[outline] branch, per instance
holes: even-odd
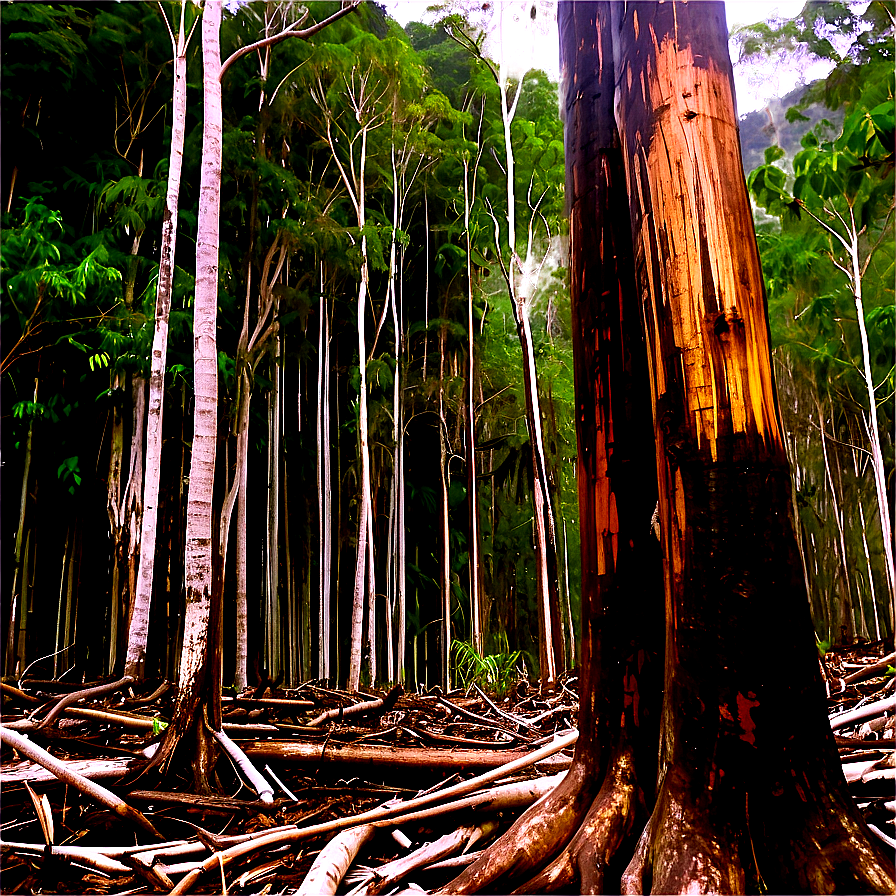
[[[362,0],[351,0],[348,4],[343,6],[335,13],[321,22],[300,31],[294,30],[304,22],[308,15],[308,10],[295,22],[276,35],[262,39],[235,51],[222,65],[219,76],[220,81],[231,64],[248,53],[267,47],[273,46],[291,37],[306,39],[317,33],[335,21],[358,8]]]

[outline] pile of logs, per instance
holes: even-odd
[[[554,788],[570,766],[578,704],[572,677],[547,696],[521,681],[509,697],[493,698],[474,685],[467,692],[404,694],[399,687],[387,693],[346,694],[317,681],[292,690],[262,690],[224,697],[224,730],[216,734],[223,752],[217,775],[231,795],[191,793],[176,780],[172,790],[148,789],[138,776],[160,737],[173,694],[164,685],[142,699],[132,694],[63,703],[57,682],[3,683],[4,715],[0,731],[4,809],[2,825],[4,892],[62,891],[87,893],[194,892],[321,894],[326,893],[374,894],[431,891],[451,879],[530,805]],[[830,718],[847,781],[873,833],[896,849],[896,801],[893,797],[896,711],[896,655],[883,642],[828,652],[821,662],[828,692]]]

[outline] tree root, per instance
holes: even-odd
[[[660,893],[742,893],[747,891],[829,893],[893,893],[896,889],[892,865],[842,796],[820,763],[810,770],[779,775],[777,781],[758,778],[750,788],[734,788],[711,799],[671,765],[663,781],[654,809],[621,880],[621,894]]]
[[[746,880],[740,855],[737,835],[723,823],[712,823],[701,810],[680,798],[681,789],[672,785],[678,777],[671,767],[663,780],[653,813],[640,838],[633,857],[622,877],[621,894],[660,893],[702,893],[725,894],[746,892]]]
[[[576,891],[583,894],[603,893],[605,870],[631,829],[637,804],[634,758],[630,744],[623,738],[618,745],[603,785],[579,829],[557,858],[539,874],[517,889],[515,893],[548,893],[578,887]]]
[[[578,754],[565,779],[549,794],[524,813],[498,841],[485,851],[479,859],[436,893],[441,894],[457,894],[478,892],[500,880],[524,879],[535,872],[564,847],[580,826],[594,798],[596,783],[593,771],[588,770],[590,763]]]

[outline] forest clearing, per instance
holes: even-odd
[[[441,893],[894,893],[894,420],[894,2],[808,2],[797,18],[728,28],[724,2],[448,2],[403,28],[374,2],[188,2],[5,3],[0,10],[3,84],[2,392],[3,502],[2,863],[4,892]],[[831,74],[750,115],[737,117],[731,51],[739,60],[825,60]],[[541,35],[556,14],[561,80],[505,62],[510,25]]]

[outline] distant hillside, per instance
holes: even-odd
[[[744,174],[763,164],[765,148],[778,143],[785,151],[789,160],[799,151],[801,138],[825,117],[838,128],[842,120],[842,112],[833,112],[817,102],[802,112],[809,120],[790,123],[786,118],[786,111],[800,100],[808,88],[804,84],[782,98],[772,100],[766,108],[748,113],[740,118],[740,139],[742,151]]]

